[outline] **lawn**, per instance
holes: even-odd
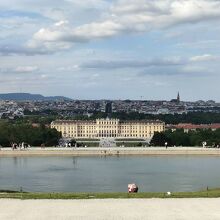
[[[193,192],[174,192],[170,194],[172,195],[167,195],[167,193],[159,192],[157,193],[151,192],[131,194],[127,193],[38,193],[20,192],[4,191],[0,191],[0,198],[5,198],[26,199],[105,199],[112,198],[116,199],[139,198],[215,198],[220,197],[220,189],[209,189],[209,190]]]

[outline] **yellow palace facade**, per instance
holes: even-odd
[[[98,119],[93,121],[87,120],[59,120],[51,122],[51,128],[55,128],[57,131],[61,132],[64,138],[86,138],[90,139],[101,138],[141,138],[148,139],[152,138],[155,132],[162,132],[165,130],[165,126],[164,122],[158,120],[152,121],[148,120],[126,121],[121,121],[118,119],[110,119]]]

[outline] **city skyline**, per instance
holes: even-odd
[[[48,96],[43,94],[37,93],[30,93],[26,92],[16,93],[12,93],[8,92],[10,93],[0,93],[0,101],[3,100],[7,101],[11,100],[18,101],[32,100],[47,101],[65,100],[68,101],[66,100],[78,101],[76,100],[83,101],[108,101],[120,101],[118,100],[125,101],[129,100],[132,101],[147,101],[158,102],[162,101],[169,102],[176,102],[177,104],[181,102],[198,102],[200,101],[209,102],[209,101],[218,103],[217,101],[212,99],[206,100],[199,99],[194,101],[188,100],[182,100],[181,97],[180,93],[178,91],[176,98],[174,96],[169,99],[144,99],[143,95],[139,98],[135,99],[124,98],[126,99],[106,99],[102,98],[96,99],[81,99],[71,98],[67,96],[63,96],[55,95]]]
[[[220,2],[216,0],[89,0],[80,1],[76,0],[40,0],[31,2],[26,0],[14,0],[10,1],[2,0],[0,4],[0,25],[1,29],[0,38],[0,93],[21,92],[39,93],[47,96],[58,95],[66,96],[75,99],[100,99],[117,100],[121,99],[142,100],[169,100],[175,98],[178,91],[180,92],[181,100],[191,101],[202,100],[210,100],[220,101],[219,85],[220,77],[219,72],[220,62],[219,45]]]

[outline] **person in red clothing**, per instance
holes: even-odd
[[[134,183],[130,184],[128,184],[128,192],[131,193],[137,193],[138,191],[138,186]]]

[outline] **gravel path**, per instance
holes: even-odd
[[[170,147],[167,149],[164,147],[147,147],[145,148],[141,147],[119,148],[121,147],[101,148],[94,147],[84,148],[47,148],[41,149],[43,148],[35,147],[37,148],[32,148],[25,150],[14,150],[14,151],[10,148],[0,148],[0,157],[11,156],[83,156],[88,155],[86,156],[106,155],[104,156],[113,155],[209,155],[220,156],[220,149],[213,148],[185,147]]]
[[[187,219],[192,220],[220,220],[220,198],[216,199],[114,199],[92,200],[24,200],[2,199],[0,201],[0,219],[3,220],[67,220],[82,220],[86,219],[93,220],[117,220],[115,219],[126,220],[132,219],[139,220],[183,220]]]

